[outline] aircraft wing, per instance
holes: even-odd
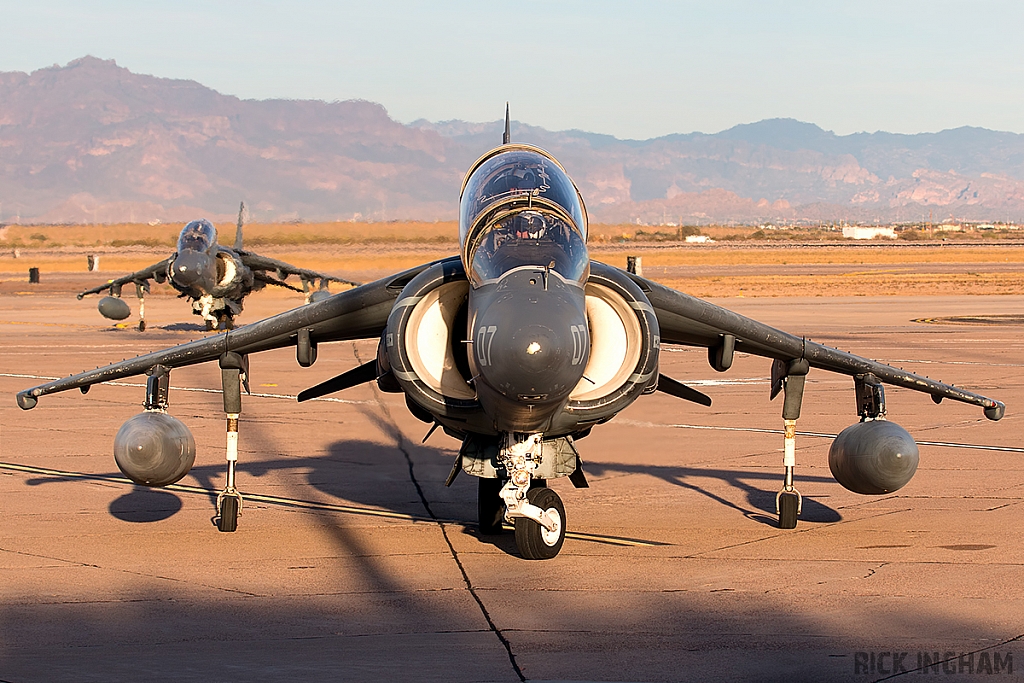
[[[294,266],[285,262],[243,250],[237,252],[243,263],[254,271],[263,271],[275,273],[277,278],[282,282],[288,275],[297,275],[303,280],[314,282],[325,280],[331,282],[335,282],[357,286],[361,283]],[[270,282],[270,278],[262,278],[263,281],[272,284],[279,284],[276,282]]]
[[[111,280],[104,284],[84,291],[77,295],[78,300],[89,294],[95,294],[131,283],[142,284],[152,280],[159,282],[164,282],[169,264],[173,260],[173,256],[152,265],[125,276]]]
[[[663,286],[636,275],[629,275],[641,288],[653,306],[659,324],[662,343],[670,343],[713,348],[722,343],[724,335],[731,335],[735,341],[735,350],[784,362],[803,359],[812,367],[852,376],[871,374],[884,383],[928,393],[935,402],[947,398],[983,407],[987,418],[998,421],[1003,415],[1004,405],[999,401],[881,363],[811,341],[779,330],[700,299]],[[592,270],[596,273],[609,266],[592,262]],[[773,397],[779,388],[773,386]]]
[[[379,337],[384,329],[393,305],[405,284],[431,264],[425,264],[405,272],[334,295],[322,301],[309,304],[227,332],[216,336],[194,341],[53,381],[18,393],[17,400],[20,407],[27,410],[35,406],[40,396],[76,388],[86,391],[90,385],[146,373],[158,364],[169,369],[218,360],[225,352],[234,352],[242,355],[295,345],[299,330],[308,329],[312,340],[318,343]]]

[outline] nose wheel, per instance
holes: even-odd
[[[546,524],[544,525],[528,517],[514,517],[516,547],[524,559],[550,559],[558,554],[564,542],[566,529],[564,506],[558,495],[552,490],[544,487],[530,489],[527,494],[527,501],[543,511],[542,516]]]

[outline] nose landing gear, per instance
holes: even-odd
[[[505,518],[514,525],[517,548],[524,559],[550,559],[557,555],[563,544],[566,531],[564,507],[557,493],[545,487],[531,488],[532,475],[539,464],[542,456],[542,434],[534,434],[520,440],[509,433],[498,457],[510,478],[498,492],[499,500],[504,502]],[[488,516],[481,515],[481,531],[485,521],[490,520],[491,508],[485,509],[482,501],[479,509]],[[490,484],[486,485],[482,482],[498,480],[481,480],[481,495]]]

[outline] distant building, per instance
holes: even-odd
[[[896,239],[897,236],[894,228],[890,227],[875,227],[853,226],[847,226],[842,228],[842,234],[844,238],[857,239],[872,239],[879,238]]]

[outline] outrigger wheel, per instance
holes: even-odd
[[[503,522],[505,511],[505,507],[500,495],[500,491],[505,482],[500,478],[481,478],[479,480],[478,497],[478,512],[479,534],[484,535],[494,535],[503,533]]]
[[[517,548],[524,559],[550,559],[558,554],[564,542],[566,527],[565,510],[559,496],[551,489],[542,487],[530,489],[527,494],[528,502],[540,508],[558,520],[557,529],[549,530],[533,520],[525,517],[515,517],[515,537]]]
[[[226,494],[221,497],[218,512],[218,516],[217,525],[220,532],[234,532],[237,528],[237,522],[239,510],[239,498],[235,495]]]
[[[799,496],[795,492],[783,491],[778,496],[779,529],[796,529],[799,504]]]

